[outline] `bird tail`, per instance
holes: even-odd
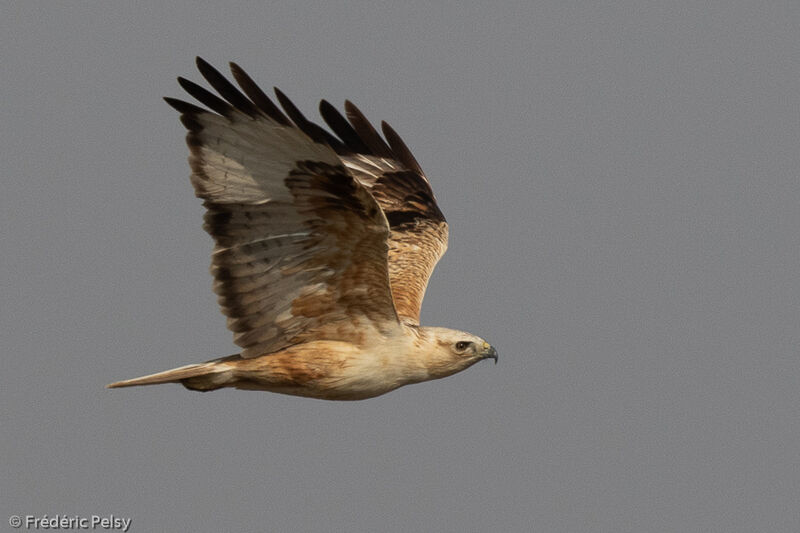
[[[236,359],[242,358],[237,354],[203,363],[188,365],[157,373],[136,378],[116,382],[106,385],[106,388],[118,388],[169,383],[181,383],[190,390],[209,391],[224,387],[233,380],[235,367],[227,363]]]

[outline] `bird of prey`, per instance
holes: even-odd
[[[428,180],[406,145],[388,124],[382,123],[382,137],[352,102],[345,101],[346,118],[324,99],[319,110],[330,131],[307,119],[279,89],[274,90],[282,111],[236,63],[229,64],[238,88],[204,60],[197,58],[198,70],[219,96],[182,77],[178,84],[206,108],[173,98],[164,98],[178,113],[187,130],[191,183],[207,209],[204,227],[215,241],[211,270],[218,300],[241,353],[107,385],[111,388],[179,382],[192,391],[209,391],[227,387],[274,392],[330,400],[358,400],[378,396],[408,384],[446,377],[489,357],[497,361],[497,350],[481,338],[466,332],[419,325],[420,306],[433,268],[447,248],[448,226],[436,202]]]

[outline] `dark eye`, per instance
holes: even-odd
[[[472,343],[468,341],[461,341],[455,344],[455,346],[457,351],[463,351],[467,349]]]

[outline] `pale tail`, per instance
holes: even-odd
[[[203,391],[216,389],[224,386],[230,382],[233,377],[233,366],[224,363],[233,359],[240,359],[239,354],[204,363],[188,365],[157,373],[132,379],[120,381],[109,384],[105,388],[115,388],[172,383],[181,383],[189,389]]]

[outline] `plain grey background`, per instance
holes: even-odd
[[[0,424],[0,531],[10,515],[107,514],[133,518],[132,531],[315,531],[800,532],[800,363],[798,359],[800,274],[800,19],[797,1],[634,1],[552,2],[176,2],[2,2],[0,285]],[[277,84],[311,117],[320,98],[355,101],[372,121],[387,120],[399,131],[425,168],[451,227],[450,249],[432,278],[423,310],[424,324],[455,327],[482,335],[501,350],[498,366],[484,363],[446,380],[410,386],[373,400],[336,404],[265,393],[226,391],[198,394],[176,385],[108,391],[104,384],[236,352],[210,288],[210,239],[201,228],[203,210],[189,185],[183,127],[161,96],[183,96],[174,76],[200,80],[192,61],[197,54],[223,69],[234,59],[267,89]]]

